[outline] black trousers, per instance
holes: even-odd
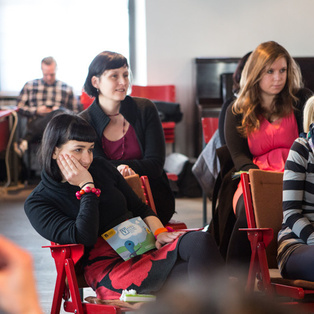
[[[179,255],[177,261],[169,275],[168,280],[179,280],[186,277],[187,280],[192,280],[202,278],[208,278],[211,274],[216,274],[220,269],[223,274],[225,263],[220,253],[216,243],[212,235],[207,232],[197,231],[195,232],[190,232],[184,235],[180,241],[179,246]]]
[[[230,239],[227,252],[226,262],[227,266],[231,273],[231,275],[235,275],[234,273],[239,271],[244,275],[248,273],[250,263],[251,253],[251,248],[250,243],[248,239],[247,232],[243,231],[239,231],[239,228],[247,228],[247,222],[245,209],[243,195],[241,195],[238,201],[236,208],[236,220]]]

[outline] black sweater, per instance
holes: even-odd
[[[52,179],[44,172],[42,172],[42,179],[39,184],[32,192],[26,200],[24,207],[27,216],[33,226],[40,235],[49,240],[60,244],[73,243],[80,243],[86,246],[91,246],[95,244],[98,237],[104,232],[125,220],[132,217],[140,216],[144,218],[151,215],[155,216],[153,211],[139,199],[119,172],[112,165],[102,158],[95,158],[89,169],[97,188],[101,189],[101,194],[99,198],[94,193],[89,193],[82,196],[81,200],[77,200],[75,193],[81,188],[65,183],[56,182]]]

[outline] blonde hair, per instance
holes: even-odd
[[[285,58],[287,65],[287,76],[286,83],[282,91],[276,96],[274,109],[277,116],[282,117],[288,115],[292,110],[298,99],[295,95],[299,89],[303,86],[301,72],[299,67],[284,47],[273,41],[269,41],[259,45],[250,56],[243,70],[240,82],[240,89],[238,97],[233,106],[233,114],[242,114],[242,119],[241,126],[238,127],[238,131],[245,137],[251,132],[259,128],[260,124],[258,117],[263,111],[261,105],[261,96],[259,82],[267,69],[277,60],[281,58]]]
[[[305,133],[307,133],[309,132],[309,128],[312,123],[314,123],[314,96],[311,96],[307,101],[304,107],[303,116],[303,128]]]

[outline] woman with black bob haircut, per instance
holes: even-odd
[[[62,244],[79,243],[85,245],[84,256],[82,262],[84,274],[87,284],[95,290],[99,299],[119,299],[123,290],[135,289],[139,293],[153,293],[159,291],[169,278],[189,280],[195,280],[195,276],[206,276],[222,267],[223,262],[211,234],[199,231],[193,232],[174,231],[165,228],[153,211],[135,194],[119,171],[105,159],[101,157],[93,158],[94,140],[95,136],[93,128],[81,117],[69,114],[61,114],[53,118],[48,124],[43,135],[41,151],[41,160],[43,164],[43,169],[40,182],[27,199],[24,206],[26,214],[33,226],[40,235],[50,241]],[[142,254],[133,257],[125,261],[108,243],[102,236],[106,232],[121,223],[134,217],[140,217],[146,224],[154,235],[156,248]]]
[[[85,81],[84,88],[87,94],[93,97],[98,97],[98,92],[97,88],[93,86],[92,81],[93,76],[99,77],[107,70],[122,68],[127,67],[125,68],[129,69],[128,60],[121,54],[107,51],[101,53],[95,57],[91,64],[90,63],[88,74]]]
[[[128,62],[124,56],[115,52],[105,51],[98,54],[90,64],[84,87],[86,93],[94,99],[93,103],[84,111],[80,115],[92,125],[98,135],[95,143],[94,156],[102,156],[111,162],[120,172],[125,177],[135,173],[147,176],[150,183],[158,215],[163,224],[167,223],[175,212],[175,199],[166,174],[164,170],[165,157],[166,153],[164,134],[156,106],[149,100],[145,98],[131,97],[127,95],[130,84],[129,78],[130,74]]]
[[[58,116],[58,124],[54,124],[49,128],[46,129],[39,152],[39,160],[43,170],[52,178],[56,181],[62,181],[62,175],[55,159],[51,158],[56,147],[60,148],[62,145],[71,140],[86,142],[94,142],[96,139],[96,135],[95,131],[91,128],[89,124],[76,115],[66,115],[62,114]],[[62,128],[61,125],[66,125],[68,128]]]

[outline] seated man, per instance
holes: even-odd
[[[43,78],[30,81],[25,84],[18,98],[18,102],[19,114],[28,118],[26,133],[21,135],[18,143],[14,143],[15,152],[21,157],[28,148],[28,142],[39,142],[46,126],[53,116],[61,111],[68,110],[76,112],[78,111],[78,104],[74,96],[72,88],[65,83],[56,79],[56,70],[57,64],[53,57],[46,57],[41,62],[41,67],[43,75]]]

